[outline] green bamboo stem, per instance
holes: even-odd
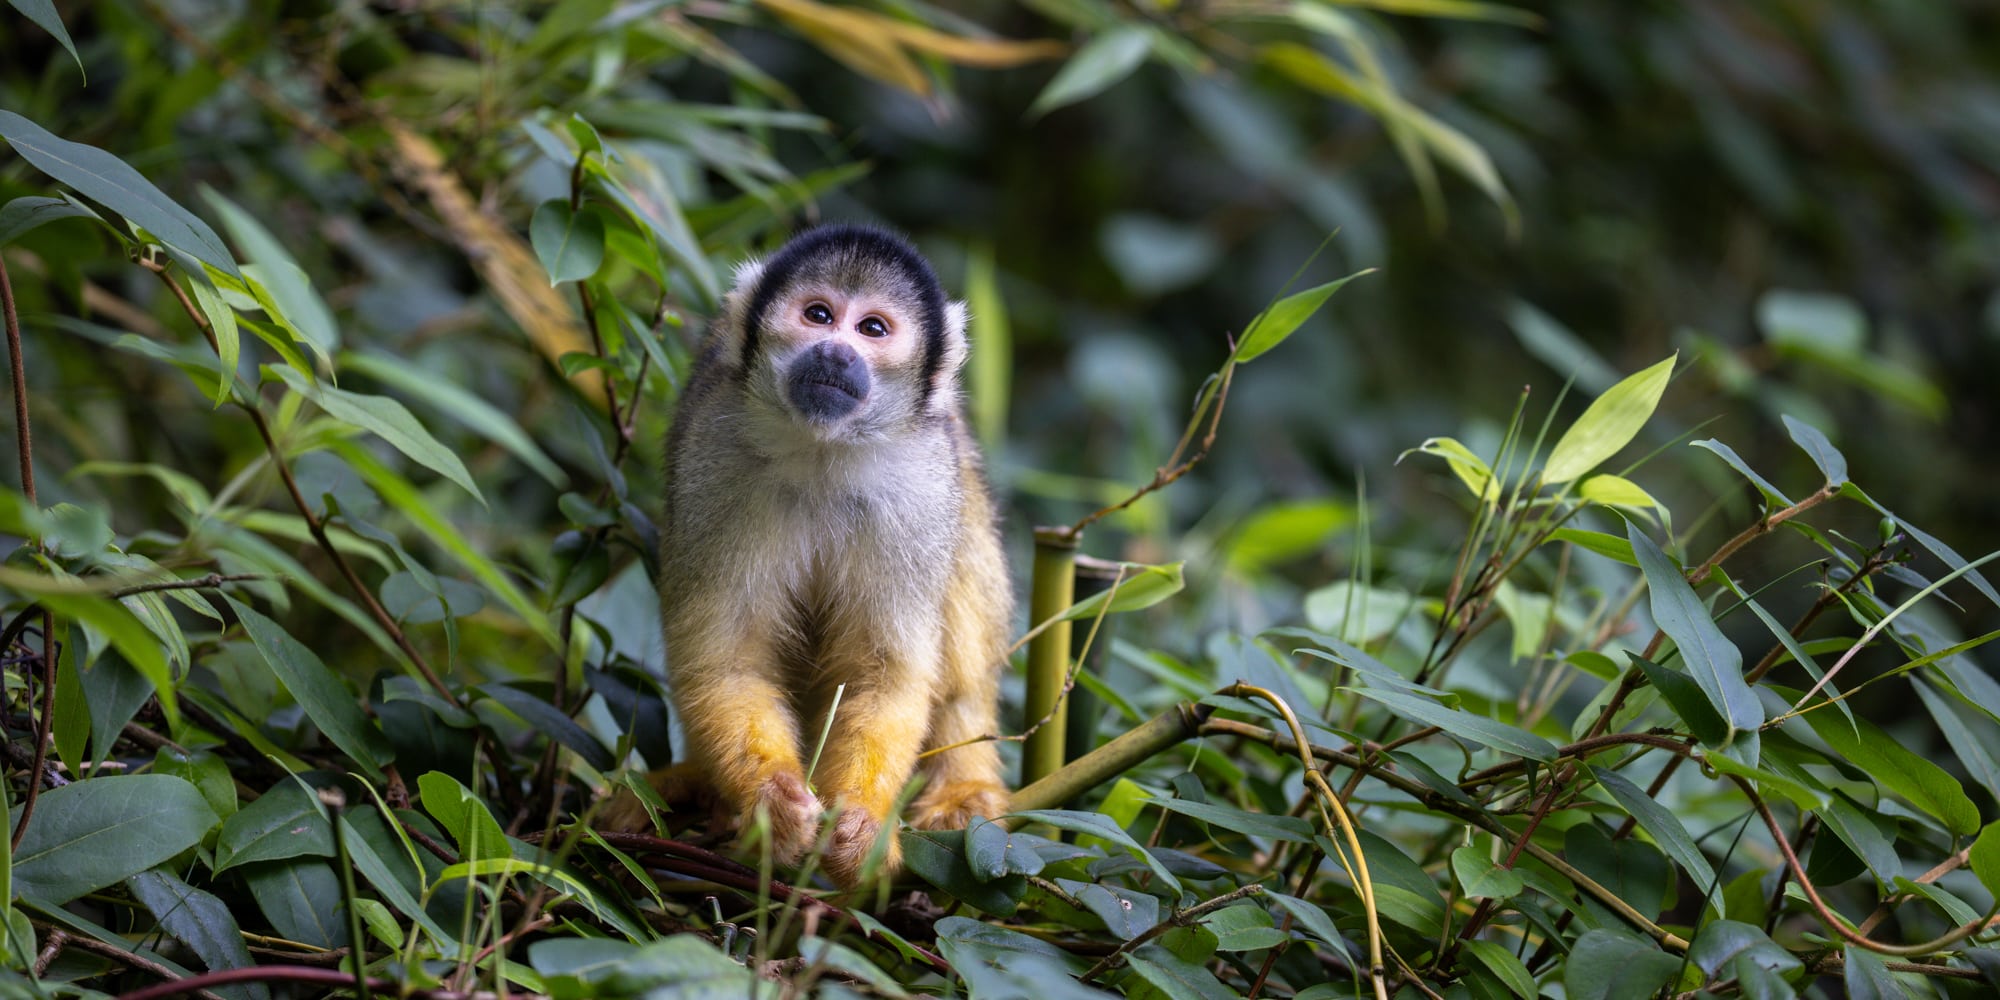
[[[1057,621],[1029,642],[1026,663],[1025,717],[1030,721],[1043,720],[1023,744],[1021,785],[1031,785],[1055,772],[1063,766],[1067,724],[1067,705],[1062,697],[1069,670],[1072,629],[1070,621]],[[1070,609],[1074,599],[1074,570],[1078,541],[1063,528],[1044,527],[1036,529],[1030,600],[1030,622],[1050,621]]]
[[[1214,710],[1211,706],[1190,702],[1182,702],[1045,777],[1018,790],[1012,798],[1011,807],[1014,811],[1028,811],[1060,807],[1077,799],[1097,786],[1126,772],[1148,759],[1196,735]]]

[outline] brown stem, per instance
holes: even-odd
[[[1168,463],[1158,468],[1152,480],[1118,503],[1102,508],[1084,517],[1066,530],[1066,534],[1073,542],[1088,527],[1100,519],[1128,508],[1144,497],[1173,483],[1190,471],[1207,456],[1215,440],[1233,376],[1235,361],[1226,361],[1219,375],[1220,381],[1215,393],[1213,405],[1208,410],[1208,428],[1197,450],[1182,462],[1180,458],[1200,424],[1203,415],[1199,410],[1190,422]]]
[[[173,993],[194,993],[206,1000],[222,1000],[221,996],[205,988],[212,983],[195,981],[202,977],[182,978],[173,970],[155,961],[116,945],[84,935],[68,935],[65,946],[109,958],[167,981],[166,985],[191,984]],[[36,924],[49,929],[51,936],[62,931],[49,925]],[[144,989],[128,996],[144,994]]]
[[[21,333],[17,309],[4,257],[0,255],[0,318],[3,318],[11,368],[16,422],[16,435],[22,491],[30,508],[39,510],[34,474],[32,435]],[[41,709],[35,724],[35,749],[20,819],[11,833],[11,845],[16,850],[21,844],[38,799],[52,731],[57,654],[52,616],[45,608],[42,612]]]

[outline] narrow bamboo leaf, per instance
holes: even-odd
[[[1467,897],[1505,900],[1519,894],[1525,887],[1519,875],[1510,869],[1502,867],[1492,859],[1488,851],[1475,846],[1463,846],[1454,850],[1449,858],[1452,870]]]
[[[1609,768],[1587,768],[1588,772],[1662,849],[1671,858],[1687,873],[1697,887],[1704,892],[1717,892],[1711,897],[1719,916],[1726,916],[1714,869],[1677,816],[1624,776]]]
[[[1892,839],[1877,828],[1872,819],[1840,793],[1836,792],[1829,796],[1828,806],[1815,812],[1822,821],[1864,864],[1875,877],[1878,885],[1892,888],[1900,871],[1901,863]]]
[[[1557,441],[1543,469],[1543,481],[1549,484],[1566,483],[1587,473],[1625,447],[1637,434],[1654,412],[1673,371],[1674,355],[1617,383],[1596,399]]]
[[[244,942],[238,923],[225,902],[210,893],[193,887],[168,872],[156,870],[139,873],[125,880],[127,888],[158,920],[162,930],[180,941],[201,958],[210,971],[250,967],[255,964]],[[266,984],[255,982],[216,987],[219,996],[241,1000],[268,1000],[270,994]]]
[[[1326,300],[1355,278],[1372,273],[1375,269],[1369,268],[1288,296],[1274,303],[1253,319],[1238,343],[1233,359],[1237,363],[1248,362],[1278,346],[1316,313]]]
[[[1790,506],[1793,502],[1766,479],[1757,473],[1729,446],[1714,438],[1701,441],[1692,442],[1690,446],[1705,449],[1716,455],[1756,486],[1765,497],[1780,506]]]
[[[1892,791],[1942,822],[1947,830],[1958,835],[1969,835],[1979,830],[1979,811],[1965,794],[1962,784],[1941,768],[1866,720],[1836,720],[1822,710],[1804,713],[1816,734],[1836,751]]]
[[[1432,455],[1444,459],[1454,474],[1475,496],[1488,503],[1498,501],[1499,486],[1486,462],[1457,439],[1449,437],[1433,437],[1427,439],[1416,448],[1399,455],[1397,461],[1413,452]]]
[[[1032,823],[1042,823],[1076,833],[1097,837],[1115,844],[1148,866],[1165,886],[1177,894],[1183,890],[1179,879],[1122,828],[1107,818],[1095,813],[1066,810],[1033,810],[1011,814],[1016,818]]]
[[[29,164],[113,211],[165,243],[186,252],[232,276],[240,274],[234,260],[211,227],[163,193],[136,170],[118,158],[98,148],[61,139],[12,111],[0,111],[0,133]]]
[[[1062,616],[1073,621],[1096,617],[1109,601],[1109,613],[1137,610],[1152,606],[1184,589],[1183,562],[1161,565],[1125,564],[1126,575],[1114,592],[1107,590],[1090,596],[1072,605]]]
[[[2000,896],[2000,821],[1985,826],[1969,851],[1969,864],[1984,887],[1996,896]]]
[[[1597,474],[1583,480],[1578,487],[1578,494],[1582,499],[1608,506],[1615,506],[1655,512],[1663,524],[1669,523],[1670,513],[1667,508],[1637,484],[1619,476],[1607,474]]]
[[[67,218],[94,218],[93,213],[59,198],[40,196],[23,196],[11,200],[0,206],[0,246],[5,246],[28,232],[45,224]]]
[[[84,73],[84,66],[75,46],[51,0],[9,0],[10,4],[23,15],[53,36],[71,56],[80,73]]]
[[[1827,486],[1838,487],[1848,481],[1848,470],[1845,458],[1818,429],[1788,415],[1783,415],[1782,420],[1793,440],[1809,455],[1825,477]]]
[[[1777,793],[1805,811],[1824,807],[1829,799],[1826,794],[1799,781],[1759,768],[1747,765],[1720,753],[1706,753],[1702,758],[1713,770],[1751,780],[1763,793]]]
[[[1131,74],[1144,60],[1152,46],[1152,31],[1138,25],[1126,25],[1098,35],[1076,53],[1047,84],[1031,105],[1027,117],[1036,118],[1060,107],[1092,97]]]
[[[590,278],[602,266],[605,248],[605,226],[602,217],[590,209],[573,212],[567,200],[558,198],[545,202],[534,213],[530,227],[530,239],[537,256],[550,277],[551,286]]]
[[[1421,698],[1374,688],[1346,688],[1388,707],[1396,715],[1427,725],[1439,727],[1449,734],[1510,754],[1538,761],[1553,761],[1559,754],[1559,748],[1547,740],[1526,730],[1462,710],[1447,707]]]
[[[277,623],[225,593],[223,597],[274,674],[327,739],[356,762],[371,779],[381,780],[380,766],[393,760],[394,753],[386,737],[362,712],[354,696],[310,649],[294,638]]]
[[[568,485],[568,477],[546,454],[509,414],[437,373],[414,368],[405,361],[377,353],[350,354],[341,357],[341,370],[365,374],[428,404],[513,454],[554,487],[564,488]]]
[[[1754,731],[1765,719],[1762,705],[1744,681],[1740,651],[1726,639],[1680,571],[1636,524],[1628,524],[1627,535],[1648,584],[1651,610],[1656,623],[1676,644],[1689,672],[1730,729],[1719,745],[1727,747],[1741,731]]]
[[[1722,583],[1739,598],[1766,627],[1800,666],[1817,682],[1824,674],[1810,653],[1791,633],[1790,629],[1781,624],[1750,595],[1740,588],[1735,581],[1724,574]],[[1833,702],[1845,717],[1852,721],[1854,713],[1844,698]],[[1837,689],[1829,687],[1826,692],[1830,697],[1837,696]]]
[[[489,697],[580,756],[586,763],[600,771],[610,770],[616,763],[610,752],[587,731],[548,702],[500,682],[475,686],[476,690]]]
[[[1550,533],[1548,542],[1569,542],[1594,553],[1605,556],[1626,565],[1637,567],[1638,563],[1628,540],[1606,533],[1574,528],[1560,528]]]
[[[228,401],[235,384],[240,355],[241,334],[236,312],[224,299],[211,278],[206,265],[199,274],[190,273],[189,288],[198,307],[206,318],[216,342],[218,377],[213,399],[217,407]]]
[[[1842,489],[1843,495],[1857,498],[1897,523],[1898,528],[1909,535],[1952,570],[1960,570],[1967,566],[1967,560],[1945,543],[1902,518],[1876,501],[1850,481]],[[1978,591],[1996,606],[2000,608],[2000,592],[1976,569],[1964,574]]]
[[[1976,783],[1987,790],[1988,794],[2000,797],[2000,758],[1995,757],[1995,749],[2000,747],[2000,733],[1996,733],[1992,719],[1986,716],[1965,717],[1951,695],[1940,691],[1933,684],[1916,680],[1913,685],[1928,711]]]
[[[176,682],[161,644],[139,619],[121,603],[93,594],[51,591],[38,593],[38,601],[59,617],[78,622],[102,635],[128,664],[153,685],[171,729],[178,731],[180,715],[175,693]],[[33,593],[32,584],[45,578],[21,574],[25,579],[8,578],[8,585]]]
[[[1183,798],[1150,796],[1150,802],[1164,809],[1243,835],[1277,841],[1289,841],[1308,844],[1312,843],[1315,831],[1309,821],[1295,816],[1266,814],[1214,803],[1199,802]]]
[[[75,645],[69,641],[70,629],[68,621],[57,621],[55,634],[45,641],[55,642],[58,653],[54,719],[51,728],[57,756],[74,776],[84,774],[87,763],[85,754],[91,732],[91,708],[83,683]]]
[[[157,865],[198,844],[217,823],[216,816],[196,788],[180,778],[155,774],[98,777],[51,789],[40,796],[34,816],[12,860],[15,893],[58,905]],[[19,823],[19,806],[10,813],[9,830]]]
[[[297,261],[258,219],[214,190],[204,188],[203,193],[255,270],[249,276],[252,293],[272,319],[314,350],[324,363],[340,342],[339,330],[330,309],[312,286],[309,276]]]
[[[330,416],[378,435],[407,457],[453,481],[484,504],[485,499],[460,459],[429,433],[401,403],[388,397],[360,394],[313,382],[305,375],[288,367],[274,369],[294,391],[318,404]]]

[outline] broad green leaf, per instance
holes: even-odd
[[[59,904],[114,883],[166,861],[197,845],[218,819],[194,785],[169,775],[142,774],[98,777],[47,790],[38,800],[36,812],[12,860],[15,893]],[[9,830],[19,823],[19,806],[9,815]]]
[[[1454,474],[1476,497],[1489,504],[1497,501],[1500,492],[1499,485],[1487,463],[1469,448],[1453,437],[1431,437],[1410,451],[1437,456],[1445,460]],[[1411,452],[1398,456],[1398,463]]]
[[[467,946],[456,935],[448,931],[424,909],[417,896],[423,889],[421,874],[404,867],[413,864],[407,857],[398,858],[393,849],[386,851],[377,849],[350,818],[344,816],[333,820],[339,826],[336,835],[343,839],[356,873],[365,879],[388,904],[424,929],[446,955],[453,956],[458,952],[451,947],[455,942],[462,948]],[[390,858],[398,859],[392,866]]]
[[[1220,981],[1203,964],[1188,961],[1157,945],[1147,945],[1127,957],[1127,964],[1139,979],[1172,1000],[1239,1000],[1241,995]]]
[[[573,212],[567,199],[557,198],[543,203],[534,213],[530,227],[530,238],[534,250],[550,278],[551,286],[590,278],[602,266],[605,248],[605,227],[603,218],[589,207]]]
[[[1349,642],[1368,643],[1385,636],[1401,622],[1424,619],[1422,602],[1416,596],[1401,590],[1341,580],[1309,592],[1304,599],[1303,608],[1308,623],[1314,630]]]
[[[55,643],[58,651],[56,675],[57,679],[51,735],[57,756],[74,776],[84,774],[88,764],[95,763],[86,760],[85,753],[91,733],[91,707],[82,680],[77,647],[70,640],[70,629],[67,621],[55,621],[55,634],[47,640]],[[1,901],[12,897],[0,896]]]
[[[225,822],[239,810],[233,773],[227,761],[214,753],[204,750],[189,751],[169,745],[157,752],[154,761],[153,772],[179,777],[196,787],[214,812]]]
[[[1318,939],[1344,957],[1347,955],[1345,939],[1339,932],[1333,921],[1322,907],[1306,900],[1273,891],[1268,891],[1261,896],[1292,915],[1296,927]]]
[[[1980,881],[1990,893],[2000,897],[2000,821],[1986,825],[1969,850],[1968,863]]]
[[[362,712],[353,694],[325,665],[318,656],[272,620],[226,594],[224,598],[275,675],[327,739],[353,760],[372,779],[381,780],[380,766],[395,758],[387,738]]]
[[[1884,958],[1863,948],[1849,946],[1842,951],[1844,967],[1843,981],[1846,991],[1846,1000],[1910,1000],[1911,994],[1896,979],[1888,968]]]
[[[1549,542],[1568,542],[1595,553],[1636,568],[1639,564],[1629,541],[1611,534],[1583,529],[1565,527],[1557,529],[1549,534]]]
[[[1801,961],[1775,942],[1758,926],[1736,921],[1718,919],[1703,925],[1688,951],[1688,959],[1709,976],[1725,976],[1741,959],[1748,959],[1770,970],[1785,973],[1796,971],[1802,967]]]
[[[1732,448],[1714,438],[1700,441],[1691,442],[1690,446],[1705,449],[1719,457],[1758,488],[1765,497],[1780,506],[1790,506],[1793,502],[1766,479],[1754,471]]]
[[[1231,571],[1248,574],[1261,572],[1272,566],[1307,556],[1320,550],[1332,534],[1353,522],[1355,514],[1351,506],[1336,500],[1315,499],[1264,505],[1243,522],[1228,546],[1227,561]]]
[[[1288,296],[1274,303],[1253,319],[1237,344],[1233,359],[1237,363],[1248,362],[1278,346],[1316,313],[1326,300],[1351,280],[1374,272],[1372,267]]]
[[[1824,476],[1828,487],[1838,487],[1848,481],[1848,472],[1846,460],[1819,429],[1785,414],[1782,420],[1794,442],[1807,452]]]
[[[1159,922],[1159,901],[1157,897],[1122,888],[1059,878],[1055,883],[1083,903],[1085,909],[1104,923],[1106,931],[1120,940],[1129,940],[1147,931]]]
[[[332,858],[336,854],[330,826],[308,791],[296,782],[284,781],[274,785],[255,801],[245,806],[223,823],[216,845],[214,870],[218,873],[242,864],[304,856]]]
[[[1583,822],[1569,828],[1563,836],[1563,856],[1582,873],[1613,893],[1642,915],[1655,919],[1662,912],[1677,880],[1672,863],[1659,849],[1642,841],[1630,838],[1615,840],[1594,822]],[[1601,916],[1601,924],[1614,925],[1620,922],[1611,911],[1593,898],[1584,897],[1585,911]]]
[[[1582,476],[1623,449],[1639,432],[1655,410],[1673,371],[1674,355],[1617,383],[1597,398],[1557,441],[1544,465],[1543,481],[1548,484],[1562,484]]]
[[[1494,861],[1487,850],[1474,846],[1463,846],[1454,850],[1450,857],[1451,868],[1467,897],[1505,900],[1517,895],[1525,888],[1519,875]]]
[[[218,236],[207,224],[171,199],[127,163],[101,149],[61,139],[13,111],[0,111],[0,138],[5,138],[22,158],[45,173],[113,211],[170,246],[180,249],[232,276],[239,274],[236,264]]]
[[[95,218],[92,213],[61,198],[38,196],[23,196],[11,200],[0,206],[0,247],[4,247],[28,232],[45,224],[67,218]]]
[[[1671,858],[1687,873],[1697,888],[1706,893],[1719,889],[1714,869],[1674,812],[1662,806],[1642,789],[1614,769],[1585,767],[1587,771],[1662,849]],[[1712,898],[1719,917],[1725,914],[1723,899],[1718,892]]]
[[[291,389],[316,403],[330,416],[378,435],[407,457],[453,481],[484,504],[485,499],[460,459],[429,433],[401,403],[388,397],[360,394],[313,382],[304,374],[282,366],[275,369]]]
[[[1813,730],[1823,741],[1882,785],[1937,819],[1952,833],[1969,836],[1980,829],[1978,810],[1966,795],[1962,784],[1946,771],[1865,719],[1845,720],[1820,710],[1804,713]]]
[[[1741,731],[1755,731],[1764,720],[1763,707],[1744,680],[1740,652],[1722,633],[1680,571],[1636,524],[1628,524],[1627,535],[1648,584],[1651,611],[1657,625],[1674,641],[1690,673],[1728,728],[1719,746],[1728,747]]]
[[[921,831],[910,829],[901,832],[901,843],[906,867],[932,885],[959,900],[988,914],[1004,915],[1013,913],[1028,889],[1024,877],[1013,876],[987,881],[978,877],[970,867],[963,831]]]
[[[1277,928],[1269,913],[1260,905],[1245,904],[1229,906],[1213,912],[1201,920],[1201,925],[1216,936],[1218,951],[1238,952],[1257,951],[1277,946],[1292,939],[1289,934]]]
[[[1029,118],[1036,118],[1060,107],[1095,96],[1132,73],[1145,59],[1152,46],[1152,30],[1138,25],[1126,25],[1098,35],[1076,53],[1049,82],[1035,99],[1028,112]]]
[[[349,933],[345,921],[340,882],[328,864],[313,859],[295,859],[251,864],[241,869],[246,884],[267,920],[285,938],[327,949],[347,946]]]
[[[226,229],[244,252],[254,272],[246,275],[252,292],[271,319],[312,348],[324,363],[340,341],[339,331],[330,309],[313,287],[305,270],[261,222],[218,192],[204,188],[203,195],[220,216]]]
[[[1005,824],[993,822],[982,817],[974,817],[966,827],[965,846],[968,865],[976,878],[988,882],[1010,875],[1038,875],[1044,867],[1043,858],[1027,843],[1034,837],[1008,830]]]
[[[1842,794],[1836,791],[1830,794],[1827,807],[1816,811],[1820,819],[1875,876],[1879,885],[1893,887],[1902,866],[1891,837],[1878,828],[1872,818],[1854,805]]]
[[[1074,603],[1063,615],[1064,619],[1073,621],[1095,618],[1110,601],[1109,613],[1132,611],[1152,606],[1181,591],[1185,585],[1183,574],[1184,562],[1161,565],[1124,564],[1126,574],[1114,593],[1109,589]]]
[[[474,689],[530,723],[536,730],[550,737],[577,754],[592,767],[600,771],[609,771],[617,762],[603,744],[569,717],[548,702],[515,688],[497,682],[478,685]]]
[[[154,870],[139,873],[125,880],[127,888],[158,920],[162,930],[180,941],[201,958],[209,971],[250,967],[255,964],[246,946],[236,918],[222,900],[164,871]],[[252,982],[216,987],[220,996],[242,1000],[267,1000],[271,993],[264,983]]]
[[[71,56],[82,75],[84,67],[78,52],[55,7],[52,0],[9,0],[10,4],[23,15],[53,36]]]
[[[512,453],[537,474],[553,486],[564,489],[568,484],[568,476],[546,454],[509,414],[446,378],[414,367],[405,361],[380,353],[347,353],[341,357],[341,370],[367,375],[434,407],[442,413]]]
[[[1578,938],[1564,967],[1563,981],[1570,1000],[1636,1000],[1650,996],[1673,977],[1681,965],[1681,959],[1666,953],[1650,941],[1620,927],[1588,930]]]
[[[1506,947],[1497,942],[1479,939],[1465,941],[1463,946],[1466,953],[1495,975],[1514,995],[1522,1000],[1535,1000],[1538,994],[1535,980],[1521,959]]]
[[[1513,755],[1539,761],[1553,761],[1559,754],[1559,748],[1545,739],[1526,730],[1460,709],[1451,708],[1423,698],[1375,688],[1346,688],[1362,696],[1381,703],[1397,715],[1424,725],[1440,727],[1449,734]]]

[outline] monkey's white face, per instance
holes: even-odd
[[[761,375],[769,376],[766,398],[779,403],[787,414],[821,440],[867,436],[908,421],[910,409],[920,401],[925,332],[914,308],[899,297],[864,289],[801,285],[776,297],[765,315],[759,341],[767,363]]]

